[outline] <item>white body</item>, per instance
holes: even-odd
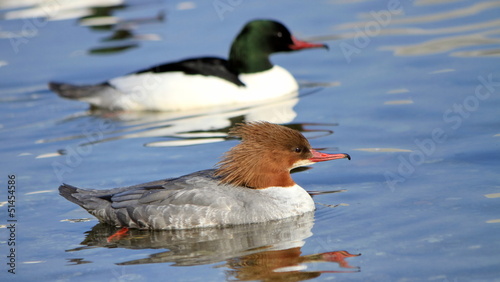
[[[112,79],[107,82],[113,87],[108,87],[100,93],[80,99],[102,108],[130,110],[180,111],[185,110],[218,106],[223,105],[248,104],[289,95],[298,91],[298,84],[292,75],[282,67],[274,65],[270,70],[251,74],[242,74],[238,77],[246,86],[240,86],[220,78],[211,76],[195,75],[187,75],[181,72],[151,73],[134,74]]]

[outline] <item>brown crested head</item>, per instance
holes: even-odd
[[[224,154],[223,158],[218,164],[215,175],[220,177],[222,183],[230,184],[258,189],[270,187],[289,187],[295,184],[290,175],[290,170],[296,167],[312,164],[316,162],[340,158],[348,158],[347,154],[326,154],[317,152],[312,149],[307,139],[299,132],[287,127],[267,122],[249,122],[247,123],[239,124],[230,130],[229,135],[242,138],[241,143],[237,145]]]

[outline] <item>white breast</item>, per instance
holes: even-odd
[[[266,211],[278,217],[285,217],[298,215],[315,210],[314,202],[311,197],[303,188],[296,184],[294,186],[285,188],[281,187],[272,187],[259,190],[261,194],[261,201],[256,205],[261,205],[264,210],[262,212]]]
[[[311,197],[304,189],[297,185],[285,188],[281,187],[272,187],[264,189],[254,189],[229,186],[220,186],[215,189],[209,186],[189,191],[184,191],[168,200],[175,202],[164,205],[149,205],[136,207],[137,214],[149,214],[147,221],[149,226],[155,229],[182,229],[200,227],[247,224],[272,221],[301,215],[314,211],[315,206]],[[189,202],[182,202],[182,198],[189,199]],[[129,226],[136,227],[132,221]]]

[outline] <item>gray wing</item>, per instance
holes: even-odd
[[[206,170],[173,179],[158,181],[130,187],[117,193],[99,198],[108,200],[110,204],[108,209],[106,209],[107,217],[97,217],[111,219],[114,225],[146,229],[180,229],[201,226],[211,226],[220,225],[226,222],[234,210],[242,208],[243,203],[231,197],[227,197],[227,187],[218,185],[218,181],[213,176],[213,170]]]
[[[209,202],[207,197],[195,197],[201,194],[199,189],[206,189],[214,185],[216,180],[213,176],[214,170],[204,170],[177,178],[157,181],[129,187],[130,189],[111,195],[110,199],[113,208],[126,208],[131,206],[144,205],[179,205],[187,203],[196,203],[202,205]]]

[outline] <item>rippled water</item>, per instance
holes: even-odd
[[[1,280],[116,281],[160,279],[170,281],[269,280],[282,281],[314,280],[405,281],[500,281],[500,115],[500,19],[500,1],[326,1],[322,2],[256,1],[200,1],[171,3],[164,1],[24,1],[0,1],[0,150],[1,154],[0,273]],[[222,153],[238,142],[226,138],[227,129],[239,121],[265,119],[301,130],[316,148],[349,153],[353,160],[321,163],[293,174],[295,181],[312,193],[317,206],[316,214],[289,221],[224,229],[171,232],[134,231],[106,241],[117,230],[100,224],[86,212],[59,196],[56,188],[63,182],[82,187],[109,188],[165,178],[212,167]],[[226,56],[231,41],[244,23],[255,18],[272,18],[284,22],[297,37],[328,43],[331,51],[313,50],[272,56],[273,62],[289,69],[302,84],[299,97],[248,107],[177,113],[115,113],[89,111],[87,104],[61,99],[47,89],[47,82],[53,80],[75,83],[95,83],[161,62],[199,55]],[[9,218],[8,175],[15,175],[15,211]],[[9,247],[15,247],[15,265],[8,265],[12,253]]]

